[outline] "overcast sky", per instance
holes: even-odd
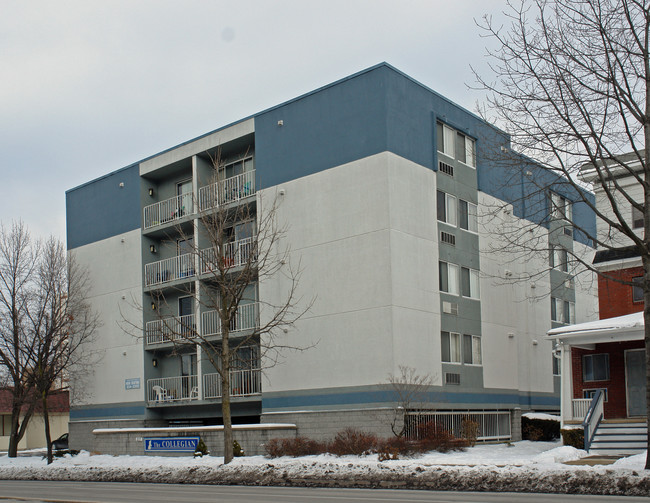
[[[5,225],[22,218],[35,236],[65,238],[65,191],[177,144],[384,61],[472,111],[481,94],[466,88],[474,81],[469,67],[485,68],[485,42],[473,20],[485,14],[500,15],[506,0],[402,0],[252,1],[136,0],[24,1],[0,0],[0,164],[6,184],[0,203],[0,219]]]

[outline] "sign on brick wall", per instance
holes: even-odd
[[[195,437],[148,437],[144,438],[144,442],[145,452],[194,452],[199,441],[199,436]]]

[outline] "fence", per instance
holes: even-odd
[[[414,411],[405,413],[405,434],[408,439],[416,439],[418,427],[424,424],[434,422],[458,438],[462,437],[461,430],[463,421],[468,420],[475,421],[479,427],[477,441],[506,440],[511,439],[511,420],[510,411]]]

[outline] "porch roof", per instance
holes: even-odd
[[[547,332],[549,338],[553,340],[575,346],[579,345],[612,342],[639,340],[644,340],[644,326],[643,311],[622,316],[556,328]]]

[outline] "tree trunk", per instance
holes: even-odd
[[[650,471],[650,258],[646,253],[642,258],[644,273],[644,329],[645,351],[646,388],[646,427],[649,434],[647,436],[647,450],[645,469]],[[649,217],[646,214],[646,219]]]
[[[44,422],[45,434],[47,449],[47,463],[50,464],[54,461],[53,460],[52,445],[50,427],[49,422],[49,416],[47,402],[47,394],[43,392],[42,397],[43,416]]]
[[[8,457],[17,457],[18,444],[20,440],[19,433],[19,424],[20,408],[14,405],[12,408],[11,425],[11,429],[8,450]]]
[[[222,411],[224,431],[224,464],[230,463],[233,458],[233,441],[230,394],[230,362],[229,335],[228,331],[230,322],[228,317],[228,326],[223,326],[222,333],[222,352],[221,356],[222,362]]]

